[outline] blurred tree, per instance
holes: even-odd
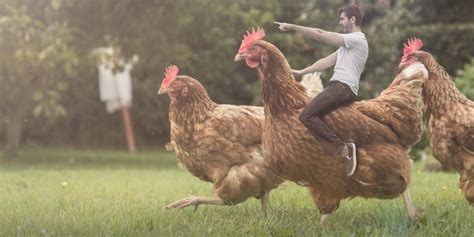
[[[72,74],[76,59],[67,42],[70,36],[67,25],[60,21],[56,21],[56,12],[60,7],[60,1],[3,1],[0,6],[0,72],[1,88],[0,86],[1,113],[5,115],[6,125],[5,152],[7,157],[12,158],[16,157],[20,144],[23,126],[29,122],[27,117],[30,112],[37,116],[44,115],[48,120],[66,114],[60,103],[60,93],[66,89],[68,85],[63,81]]]
[[[408,25],[408,36],[416,36],[420,38],[424,41],[424,45],[423,49],[433,54],[437,59],[440,64],[444,66],[450,75],[455,75],[456,71],[465,64],[469,62],[474,54],[474,26],[474,5],[472,1],[462,0],[418,0],[417,3],[420,7],[420,17],[418,23],[414,25]]]
[[[29,19],[28,27],[36,29],[35,38],[28,41],[18,35],[17,23],[1,20],[2,82],[6,80],[7,63],[13,64],[12,58],[17,57],[11,49],[45,48],[54,41],[42,40],[41,32],[61,41],[67,49],[60,52],[74,51],[77,63],[74,76],[60,87],[68,87],[67,96],[59,96],[66,91],[55,87],[65,73],[64,67],[73,57],[65,57],[65,61],[55,61],[57,66],[54,70],[37,73],[52,83],[47,89],[40,90],[44,95],[31,94],[36,100],[61,102],[62,107],[67,115],[49,123],[42,117],[29,117],[24,134],[29,142],[91,146],[124,146],[125,142],[121,128],[120,114],[107,114],[103,105],[99,100],[96,64],[90,53],[94,48],[112,46],[120,49],[128,59],[132,54],[139,54],[140,60],[133,70],[133,105],[131,112],[138,145],[155,145],[165,142],[169,138],[168,108],[169,100],[166,96],[158,97],[156,91],[161,83],[164,69],[170,63],[180,65],[181,73],[195,77],[202,82],[217,103],[248,104],[258,105],[260,101],[259,86],[256,73],[240,63],[234,63],[233,58],[240,44],[243,32],[260,25],[267,31],[266,39],[280,48],[293,68],[301,68],[337,49],[293,33],[280,33],[272,21],[285,21],[339,32],[336,9],[355,0],[250,1],[246,0],[225,1],[205,0],[150,0],[146,1],[126,0],[86,0],[76,1],[54,0],[2,0],[1,14],[3,19],[11,18],[11,8],[23,13],[21,19]],[[474,40],[470,1],[426,0],[359,0],[365,10],[363,29],[368,39],[370,50],[369,58],[362,79],[359,99],[375,97],[387,86],[397,73],[404,40],[415,35],[425,41],[425,50],[432,52],[452,74],[471,59]],[[12,78],[9,85],[1,88],[0,98],[8,97],[4,93],[14,87],[26,92],[33,87],[16,85]],[[15,68],[24,74],[29,70],[20,70],[30,61],[18,58]],[[36,109],[37,114],[55,113],[46,104]],[[11,108],[2,104],[0,119],[6,119],[6,108]],[[329,69],[323,74],[324,83],[332,75]],[[0,132],[10,127],[3,123],[0,127]],[[56,29],[56,33],[51,34],[48,27]],[[51,88],[52,94],[45,93]]]
[[[385,5],[381,5],[379,9],[381,13],[381,17],[374,19],[372,23],[366,26],[366,33],[369,45],[369,56],[364,73],[361,79],[361,98],[372,98],[379,95],[381,91],[386,88],[398,73],[398,65],[402,55],[403,43],[407,38],[407,26],[416,25],[420,18],[419,14],[421,7],[412,0],[397,0],[394,5],[390,6]]]
[[[269,34],[278,30],[273,23],[275,14],[280,14],[280,4],[270,1],[259,1],[254,3],[242,0],[226,3],[209,0],[185,1],[172,1],[160,0],[137,3],[133,1],[94,1],[86,0],[72,3],[64,3],[64,18],[68,20],[70,27],[74,28],[72,44],[76,50],[79,58],[78,77],[70,82],[75,89],[69,93],[65,100],[68,117],[61,125],[63,129],[77,132],[79,136],[70,136],[73,144],[94,145],[121,144],[122,140],[119,122],[117,116],[105,114],[102,103],[97,101],[97,73],[95,67],[88,54],[94,47],[112,46],[120,48],[126,57],[136,54],[141,58],[133,71],[133,89],[134,99],[131,111],[138,143],[156,144],[168,139],[169,125],[167,116],[169,100],[166,96],[158,97],[156,93],[161,81],[165,67],[171,63],[179,65],[182,73],[190,75],[201,81],[210,93],[211,97],[219,103],[256,104],[260,102],[258,91],[257,75],[251,70],[233,60],[242,38],[242,34],[254,26],[264,26]],[[293,15],[303,7],[300,3],[293,7],[287,7],[285,14]],[[31,134],[39,138],[41,133]]]

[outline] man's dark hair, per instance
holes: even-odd
[[[355,23],[357,26],[361,26],[363,18],[363,14],[362,10],[359,5],[353,4],[349,5],[347,5],[343,7],[338,10],[338,17],[343,12],[346,14],[347,18],[355,17],[356,20]]]

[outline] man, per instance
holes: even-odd
[[[346,164],[346,171],[348,176],[353,175],[357,167],[356,148],[355,143],[346,143],[332,131],[327,126],[323,121],[322,116],[342,105],[348,104],[355,100],[357,96],[360,77],[365,65],[368,55],[368,44],[364,34],[361,30],[362,16],[362,11],[358,5],[348,5],[338,10],[339,20],[339,24],[342,28],[342,34],[323,30],[318,28],[313,28],[301,26],[293,24],[275,22],[279,27],[282,32],[293,30],[315,40],[339,47],[339,49],[325,58],[320,59],[313,64],[301,70],[291,70],[297,76],[318,71],[322,71],[330,67],[334,66],[334,73],[329,82],[327,87],[310,102],[301,113],[299,119],[315,138],[320,141],[328,153],[334,157],[341,157],[345,158]]]

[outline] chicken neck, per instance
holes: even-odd
[[[211,100],[206,91],[199,88],[194,88],[189,91],[187,96],[179,96],[173,100],[170,104],[170,119],[178,125],[186,128],[190,125],[192,126],[193,124],[204,121],[205,119],[209,117],[209,113],[218,105]]]
[[[306,105],[308,98],[304,87],[297,83],[293,75],[289,64],[281,52],[274,46],[268,43],[264,46],[266,46],[268,53],[269,60],[267,64],[261,66],[258,70],[262,85],[261,94],[264,104],[265,113],[273,116],[279,116],[285,114],[295,114]]]
[[[424,102],[426,106],[426,111],[430,114],[437,116],[441,116],[446,113],[448,113],[453,102],[457,103],[464,102],[468,100],[456,87],[450,76],[441,65],[440,65],[432,59],[429,63],[425,64],[429,71],[429,80],[424,84],[422,93]]]

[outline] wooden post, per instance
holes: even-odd
[[[123,106],[122,109],[122,114],[125,131],[127,140],[128,148],[128,149],[130,153],[134,153],[136,151],[136,147],[134,137],[133,130],[131,122],[131,119],[128,107],[127,106]]]

